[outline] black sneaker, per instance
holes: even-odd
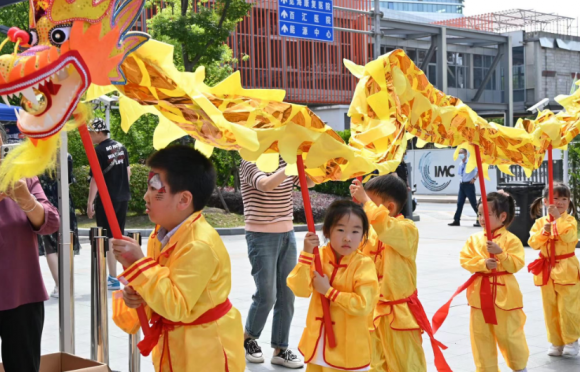
[[[302,368],[304,365],[303,361],[289,349],[280,351],[278,355],[272,357],[271,364],[279,365],[284,367],[293,369]]]
[[[264,363],[264,359],[262,351],[260,347],[255,339],[248,338],[244,342],[244,347],[246,351],[245,357],[248,362],[253,363]]]
[[[460,226],[460,222],[458,221],[453,221],[453,222],[448,224],[448,226]]]
[[[482,227],[482,226],[479,222],[478,220],[473,226],[476,227]]]

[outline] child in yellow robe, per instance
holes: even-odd
[[[231,267],[229,255],[217,232],[207,223],[201,212],[211,195],[215,185],[215,171],[212,164],[203,154],[188,146],[172,146],[155,153],[147,162],[151,168],[148,190],[144,197],[150,220],[158,225],[148,241],[147,257],[143,255],[141,248],[133,239],[112,240],[113,253],[126,269],[118,278],[126,285],[123,291],[113,292],[113,320],[120,328],[129,333],[134,333],[140,328],[135,308],[144,305],[151,321],[151,329],[138,346],[145,355],[153,350],[153,362],[156,372],[196,371],[201,368],[206,371],[243,372],[245,368],[243,329],[239,311],[233,307],[228,298],[231,287]]]
[[[369,229],[369,236],[367,240],[360,245],[359,250],[364,255],[372,259],[375,265],[379,287],[381,288],[383,273],[384,245],[378,238],[377,234],[371,226]],[[372,349],[371,356],[371,372],[386,372],[386,362],[380,339],[373,325],[374,315],[374,311],[368,315],[368,323],[371,340]]]
[[[452,299],[467,288],[467,298],[470,308],[470,330],[472,350],[477,372],[498,372],[498,346],[509,368],[515,371],[525,372],[529,356],[529,351],[524,331],[526,317],[523,311],[523,297],[514,274],[525,266],[525,255],[522,243],[516,236],[506,229],[515,217],[515,200],[508,194],[493,192],[486,195],[489,208],[489,218],[492,237],[488,237],[485,231],[471,235],[460,253],[460,265],[473,275],[433,317],[433,326],[436,332],[447,315]],[[485,228],[485,219],[481,202],[478,208],[479,223]]]
[[[565,184],[554,185],[554,205],[548,205],[549,188],[544,189],[543,201],[548,207],[548,216],[539,218],[534,225],[530,233],[529,246],[540,251],[540,258],[535,261],[527,267],[534,275],[534,284],[541,287],[545,320],[550,346],[548,352],[549,356],[576,356],[579,352],[578,340],[580,336],[580,265],[575,253],[576,246],[578,242],[577,225],[576,219],[568,213],[575,210],[570,200],[570,190]],[[542,198],[538,198],[532,206],[532,213],[536,216],[540,215]]]
[[[400,213],[407,201],[407,188],[405,182],[395,175],[386,175],[377,177],[367,182],[364,188],[358,180],[353,181],[351,188],[352,197],[363,204],[371,225],[377,236],[373,244],[366,244],[363,251],[371,257],[375,255],[378,276],[381,280],[379,301],[374,313],[373,352],[373,371],[404,372],[425,372],[427,368],[422,342],[422,332],[426,332],[430,337],[435,356],[435,365],[439,372],[451,371],[444,358],[440,348],[446,348],[434,339],[431,326],[417,295],[417,280],[416,259],[418,248],[418,229],[412,221],[404,218]]]
[[[371,348],[367,322],[368,316],[374,309],[378,294],[378,284],[373,262],[358,251],[359,244],[367,238],[369,226],[364,210],[352,201],[342,200],[333,203],[327,211],[323,226],[323,234],[330,242],[319,250],[324,276],[316,273],[313,250],[319,245],[319,237],[313,233],[308,233],[298,263],[287,279],[287,284],[296,296],[308,298],[314,293],[309,306],[305,328],[299,344],[299,350],[305,358],[308,372],[324,372],[345,370],[352,371],[369,371]],[[336,343],[334,349],[328,346],[324,325],[321,295],[330,301],[330,312]]]

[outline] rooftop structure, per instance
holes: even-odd
[[[570,36],[578,36],[578,23],[576,19],[551,13],[543,13],[532,10],[520,9],[513,9],[504,11],[496,12],[473,16],[464,17],[441,21],[434,22],[434,24],[442,25],[459,28],[465,28],[475,30],[497,33],[504,33],[514,31],[537,32],[544,32]]]

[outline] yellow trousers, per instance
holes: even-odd
[[[421,331],[417,330],[405,331],[393,330],[390,325],[388,317],[382,317],[375,332],[378,332],[379,337],[384,354],[385,363],[387,372],[426,372],[427,369],[425,357],[422,345],[422,338]]]
[[[541,286],[545,321],[549,342],[556,346],[561,346],[572,343],[580,338],[580,282],[573,285],[560,285],[556,284],[550,279],[546,286]]]
[[[499,348],[507,364],[512,370],[517,371],[522,370],[526,368],[529,356],[529,351],[524,332],[524,325],[527,318],[522,310],[503,311],[496,307],[497,325],[486,324],[481,309],[471,308],[470,325],[470,332],[473,355],[476,366],[476,372],[498,372],[498,356],[497,349]]]
[[[384,352],[382,346],[380,338],[377,331],[370,332],[371,336],[371,344],[372,348],[371,353],[371,367],[370,372],[387,372],[387,366]]]
[[[341,370],[328,367],[324,367],[319,365],[313,364],[307,364],[306,372],[326,372],[343,371]]]

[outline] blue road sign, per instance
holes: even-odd
[[[318,41],[334,42],[334,37],[333,26],[334,21],[333,16],[333,4],[332,0],[278,0],[279,4],[278,12],[279,30],[279,34],[282,36],[307,39]]]

